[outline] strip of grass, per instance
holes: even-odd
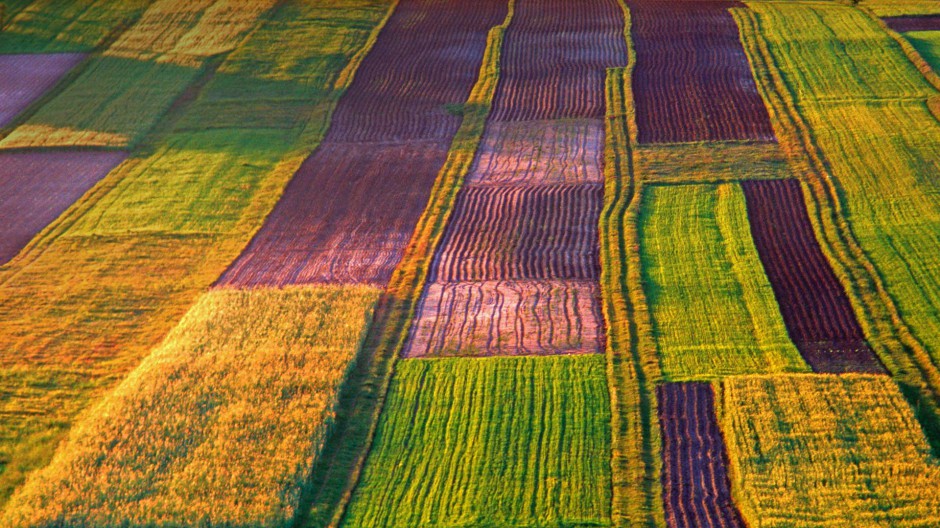
[[[537,358],[457,358],[400,361],[361,482],[353,497],[344,526],[462,526],[607,525],[610,505],[609,426],[609,402],[606,388],[603,356],[564,357]]]
[[[940,466],[929,455],[929,446],[895,383],[885,376],[857,375],[793,375],[785,376],[727,378],[722,384],[722,424],[729,450],[736,502],[751,527],[818,527],[871,526],[918,527],[938,526],[940,518]]]
[[[230,128],[203,133],[182,132],[148,138],[142,147],[36,238],[15,260],[0,268],[0,340],[6,347],[0,362],[0,391],[9,410],[0,426],[0,506],[29,471],[49,462],[57,443],[80,411],[122,379],[170,331],[205,288],[212,284],[249,241],[306,155],[316,146],[329,118],[329,111],[313,114],[288,130],[273,131]],[[368,32],[352,32],[339,46],[328,30],[291,54],[294,67],[286,71],[279,83],[304,85],[308,79],[331,77],[306,68],[338,67],[340,61],[320,61],[323,55],[344,54],[348,65],[368,40]],[[337,1],[328,8],[287,1],[284,9],[315,11],[327,19],[333,11],[341,22],[358,15],[360,25],[380,23],[384,9],[359,10],[360,1],[346,5]],[[254,30],[247,41],[295,43],[298,37],[274,16]],[[339,83],[310,91],[310,105],[330,108],[346,85]],[[183,121],[188,110],[184,105],[163,120]],[[252,60],[252,52],[245,51],[241,60]],[[258,101],[246,96],[246,108]],[[216,188],[227,190],[222,201]]]
[[[940,31],[918,31],[912,32],[904,33],[904,37],[906,37],[923,58],[936,72],[940,72]]]
[[[639,178],[650,183],[712,183],[729,182],[744,179],[777,179],[790,177],[786,157],[777,144],[767,143],[725,142],[703,142],[645,146],[638,146],[635,150],[635,170]]]
[[[57,0],[3,1],[7,8],[5,25],[0,34],[0,49],[4,53],[71,52],[91,51],[117,28],[138,18],[150,4],[145,0],[96,0],[80,2]]]
[[[643,267],[643,282],[652,316],[654,331],[665,377],[673,381],[716,378],[738,374],[809,371],[808,367],[789,338],[770,284],[765,274],[751,236],[743,193],[737,184],[705,185],[646,186],[640,212],[640,250]]]
[[[168,525],[285,526],[293,519],[304,481],[332,423],[337,390],[349,369],[380,291],[374,287],[321,287],[247,291],[217,290],[203,295],[161,345],[110,394],[100,401],[76,427],[49,466],[34,474],[11,501],[2,520],[4,526],[36,526],[55,522],[70,525]]]
[[[890,16],[913,15],[924,15],[940,13],[940,5],[933,0],[861,0],[857,5],[869,9],[879,16],[884,17]]]

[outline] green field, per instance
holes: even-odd
[[[722,407],[719,411],[729,451],[736,501],[751,526],[784,528],[860,526],[928,527],[940,524],[940,467],[931,455],[923,434],[894,382],[883,376],[849,375],[793,375],[781,376],[728,378],[721,383]]]
[[[608,524],[610,513],[610,415],[603,357],[597,356],[541,358],[458,358],[399,361],[365,469],[343,526],[592,526]]]
[[[165,340],[75,427],[51,464],[33,475],[7,507],[3,526],[34,526],[49,522],[111,526],[129,522],[138,525],[200,525],[209,524],[284,526],[296,515],[305,480],[332,424],[337,393],[360,343],[379,290],[371,287],[324,287],[251,291],[217,290],[203,295]]]
[[[789,337],[751,237],[743,193],[737,184],[716,185],[645,185],[643,193],[638,227],[644,287],[652,318],[653,328],[664,376],[670,380],[709,379],[738,374],[809,371]]]
[[[89,0],[81,2],[73,2],[61,0],[15,0],[5,2],[7,19],[0,37],[0,48],[4,53],[81,52],[90,51],[110,36],[123,25],[136,19],[146,10],[148,2],[141,0]]]

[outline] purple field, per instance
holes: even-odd
[[[74,53],[61,53],[59,54],[26,54],[0,55],[0,127],[5,127],[21,112],[56,84],[56,82],[84,58],[84,54]]]

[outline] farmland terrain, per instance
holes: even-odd
[[[940,527],[940,5],[934,0],[82,0],[0,1],[0,526],[14,528],[103,527],[728,527]]]

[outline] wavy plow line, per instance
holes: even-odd
[[[462,120],[458,111],[448,105],[460,106],[465,103],[478,76],[480,61],[485,49],[487,32],[505,16],[505,1],[483,0],[470,4],[456,0],[403,0],[377,39],[377,44],[361,64],[351,85],[335,110],[326,138],[327,142],[383,142],[427,139],[448,140],[455,134]]]
[[[809,219],[799,182],[794,180],[741,181],[745,196],[749,221],[755,244],[779,305],[788,333],[807,362],[817,372],[884,372],[883,367],[868,344],[843,287],[829,265],[819,246]]]
[[[533,279],[596,280],[599,275],[597,220],[603,203],[603,187],[598,184],[513,186],[467,186],[459,195],[442,244],[433,264],[432,280],[438,282]]]
[[[728,473],[728,455],[714,409],[714,394],[710,384],[699,382],[684,383],[668,383],[657,387],[659,421],[663,440],[662,451],[663,470],[662,479],[666,520],[670,528],[689,528],[702,526],[718,528],[742,528],[746,526],[741,515],[733,501]]]
[[[602,118],[605,114],[604,86],[607,68],[625,65],[627,60],[626,46],[623,37],[623,16],[618,4],[611,0],[547,0],[542,2],[520,1],[516,8],[517,14],[507,33],[501,64],[500,80],[490,117],[490,121],[522,121],[569,118]]]
[[[557,184],[602,183],[604,124],[599,120],[558,120],[519,123],[513,122],[491,122],[488,126],[467,182],[471,184]]]
[[[529,281],[492,281],[430,284],[423,294],[411,331],[411,338],[403,353],[403,357],[446,356],[543,355],[598,353],[602,350],[604,337],[597,282],[559,281]]]
[[[716,2],[631,0],[632,30],[637,58],[633,79],[640,143],[662,143],[741,140],[776,141],[766,108],[759,94],[740,40],[736,23],[727,8],[743,6],[736,1]]]

